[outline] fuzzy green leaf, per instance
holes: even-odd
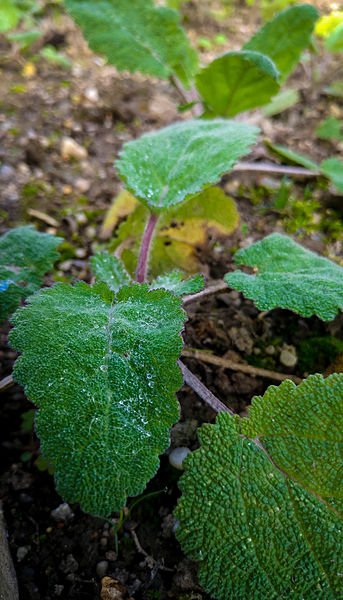
[[[43,456],[54,466],[57,489],[66,502],[79,502],[84,511],[104,516],[123,507],[128,496],[140,494],[159,466],[158,457],[169,444],[169,429],[179,418],[179,409],[175,394],[182,384],[182,376],[176,363],[182,344],[180,333],[186,315],[180,308],[181,299],[164,289],[149,291],[148,284],[123,286],[116,295],[102,282],[91,287],[81,281],[74,285],[56,284],[53,288],[42,290],[30,298],[30,305],[18,311],[12,320],[15,326],[11,333],[10,340],[12,347],[22,353],[14,367],[14,379],[25,387],[28,398],[38,406],[36,429],[42,443]]]
[[[117,258],[107,252],[100,252],[92,256],[90,260],[92,269],[96,277],[97,281],[101,281],[106,282],[110,289],[116,292],[124,285],[129,284],[131,280],[130,276],[128,275],[122,262]]]
[[[177,270],[175,270],[165,275],[161,275],[154,280],[151,284],[151,289],[155,289],[164,288],[173,291],[176,295],[181,296],[192,294],[194,294],[200,291],[204,288],[204,279],[203,275],[197,274],[191,277],[184,279],[183,280],[184,274]]]
[[[243,47],[244,50],[249,50],[262,53],[268,56],[273,61],[280,72],[280,82],[284,82],[298,62],[302,51],[309,45],[314,26],[319,15],[317,9],[311,5],[305,4],[291,7],[279,13],[270,21],[263,26]]]
[[[237,252],[235,258],[237,264],[244,264],[258,269],[257,275],[249,275],[238,270],[232,273],[226,274],[224,278],[230,286],[242,292],[249,298],[254,300],[257,307],[262,310],[268,310],[278,307],[289,309],[305,317],[316,315],[324,321],[332,320],[343,307],[343,268],[337,264],[304,248],[286,236],[276,233]]]
[[[185,552],[200,563],[199,581],[212,596],[224,600],[277,599],[298,600],[336,600],[343,597],[343,539],[342,535],[343,495],[341,472],[343,467],[343,374],[335,374],[324,380],[321,375],[311,376],[297,387],[293,382],[285,381],[278,387],[271,386],[263,397],[253,400],[250,419],[233,418],[226,413],[219,414],[216,425],[203,425],[199,434],[201,448],[187,457],[183,464],[186,470],[180,481],[180,487],[183,493],[175,515],[181,522],[176,534]]]
[[[241,112],[266,104],[278,91],[280,86],[277,80],[279,73],[274,63],[266,56],[260,53],[261,52],[245,51],[230,52],[214,60],[197,75],[196,80],[197,89],[206,103],[207,110],[206,115],[231,117]]]
[[[37,291],[42,286],[44,274],[51,269],[59,254],[55,249],[64,239],[52,235],[38,232],[31,226],[23,226],[9,231],[0,238],[0,322],[4,320],[17,309],[20,300]]]
[[[198,193],[210,184],[218,181],[222,174],[230,170],[238,158],[248,153],[250,145],[254,143],[259,130],[255,127],[243,123],[221,119],[212,120],[191,120],[174,124],[155,132],[143,135],[140,139],[124,144],[120,159],[116,164],[120,175],[132,193],[149,207],[155,210],[167,208],[180,203]]]
[[[330,179],[331,179],[334,184],[340,192],[343,192],[343,162],[336,158],[330,158],[323,161],[320,166],[322,173]]]
[[[170,8],[154,6],[153,0],[87,0],[63,0],[67,9],[80,27],[86,40],[93,51],[105,54],[109,62],[114,65],[120,70],[136,71],[162,78],[167,78],[174,73],[178,76],[184,85],[188,87],[197,69],[197,55],[191,47],[183,30],[179,25],[179,14]]]

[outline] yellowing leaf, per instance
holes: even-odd
[[[125,217],[132,213],[138,202],[132,194],[123,188],[118,195],[114,199],[111,206],[108,210],[105,216],[101,231],[101,237],[106,240],[111,234],[114,229],[120,220]]]
[[[217,235],[229,235],[238,225],[239,217],[235,203],[220,188],[214,187],[206,190],[184,204],[176,206],[166,211],[161,215],[157,225],[156,235],[153,241],[150,256],[150,275],[154,277],[177,268],[189,273],[195,273],[199,268],[196,247],[205,243],[210,231]],[[140,241],[148,218],[148,210],[142,205],[138,205],[134,211],[123,224],[119,227],[118,236],[110,250],[117,250],[116,254],[121,256],[126,268],[132,276],[135,272],[139,250]]]
[[[160,237],[156,237],[153,243],[150,260],[150,269],[151,276],[155,277],[162,273],[169,272],[177,267],[181,270],[188,273],[195,273],[198,269],[199,265],[194,246],[191,244],[175,240],[170,241]]]
[[[22,70],[22,74],[24,77],[29,79],[29,78],[33,77],[36,73],[36,68],[34,64],[30,61],[29,61],[25,63],[23,68]]]
[[[161,217],[158,235],[173,240],[181,241],[192,245],[205,243],[207,235],[207,231],[211,229],[220,234],[226,235],[232,232],[238,226],[239,216],[234,201],[225,195],[220,188],[214,187],[206,190],[201,194],[195,197],[184,205],[168,211],[165,216]]]
[[[343,11],[334,11],[328,15],[326,15],[319,19],[315,27],[315,32],[318,36],[326,38],[330,35],[337,26],[343,23]]]

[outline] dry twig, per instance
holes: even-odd
[[[0,381],[0,392],[1,392],[10,387],[15,383],[11,374]]]
[[[286,374],[256,367],[242,363],[236,363],[228,359],[219,357],[206,352],[198,351],[193,351],[185,349],[182,352],[182,356],[188,358],[192,358],[227,369],[244,372],[252,376],[257,376],[264,377],[278,381],[282,381],[289,379],[298,385],[303,380],[293,374]]]

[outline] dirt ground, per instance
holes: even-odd
[[[94,250],[107,247],[111,240],[100,237],[104,216],[121,186],[112,163],[125,141],[192,115],[178,112],[179,96],[169,83],[116,71],[90,52],[69,18],[48,8],[40,25],[45,33],[31,52],[24,55],[2,35],[0,39],[0,233],[20,224],[32,223],[40,230],[60,234],[66,241],[53,276],[61,281],[92,280],[87,262]],[[216,415],[186,385],[180,390],[181,420],[171,431],[171,447],[161,458],[161,467],[117,535],[108,521],[82,513],[77,506],[65,506],[55,490],[53,478],[40,458],[38,442],[31,423],[32,406],[16,384],[1,394],[1,460],[0,495],[3,501],[10,547],[19,583],[21,600],[154,599],[198,600],[208,598],[197,583],[196,564],[184,556],[174,536],[176,524],[172,513],[179,495],[177,483],[180,474],[167,460],[172,448],[182,446],[197,449],[197,428],[204,422],[214,422]],[[185,348],[204,350],[236,362],[302,378],[312,372],[325,372],[338,353],[331,339],[343,340],[342,315],[325,324],[315,317],[305,320],[289,311],[276,310],[261,314],[249,300],[230,289],[187,306],[188,320],[184,333]],[[205,271],[209,286],[234,267],[233,251],[276,231],[290,233],[304,245],[342,264],[342,196],[325,182],[298,178],[292,185],[292,202],[283,210],[275,208],[275,198],[280,191],[281,176],[258,173],[236,173],[225,176],[220,185],[237,202],[241,224],[229,238],[221,238],[211,232],[205,245],[196,249],[199,269]],[[320,51],[300,64],[288,84],[299,89],[300,101],[291,108],[269,119],[256,110],[245,117],[262,128],[261,140],[247,159],[270,161],[262,137],[304,153],[315,160],[343,155],[343,142],[319,140],[314,131],[320,121],[329,116],[343,119],[343,99],[324,92],[331,82],[343,77],[343,66],[337,57]],[[202,41],[199,50],[204,63],[214,56],[239,47],[261,24],[260,10],[237,1],[230,15],[220,20],[214,16],[222,7],[222,3],[193,1],[184,5],[184,23],[195,46],[204,38],[213,40],[218,33],[225,33],[226,41],[204,50]],[[263,393],[275,379],[214,366],[186,357],[183,361],[222,401],[239,414],[246,415],[252,396]],[[1,378],[11,373],[16,354],[7,345],[8,323],[0,331]],[[31,58],[47,43],[68,57],[70,68],[43,60],[35,61]],[[62,153],[63,138],[72,138],[79,146],[79,155],[69,159]],[[330,10],[331,2],[312,2],[324,12]]]

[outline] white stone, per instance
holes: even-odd
[[[78,160],[85,159],[88,155],[87,149],[77,143],[73,138],[67,137],[63,137],[61,143],[61,155],[64,160],[69,160],[70,158],[74,158]]]
[[[294,367],[297,363],[297,357],[296,350],[294,346],[287,346],[285,345],[280,354],[280,363],[287,367]]]
[[[169,456],[169,461],[172,466],[180,470],[184,470],[184,467],[182,465],[183,461],[190,452],[191,452],[189,448],[183,447],[180,447],[173,449]]]

